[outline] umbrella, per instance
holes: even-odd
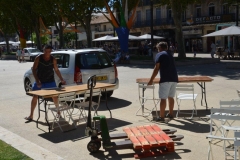
[[[107,36],[109,35],[102,37],[92,40],[95,41],[105,41],[111,39],[109,38],[113,38],[113,36]]]
[[[128,39],[129,37],[129,40],[139,40],[139,38],[137,36],[129,35]],[[114,37],[110,39],[109,40],[109,41],[114,40],[118,40],[118,36]]]
[[[26,41],[26,44],[31,44],[35,42],[28,40],[30,41]]]
[[[138,37],[140,39],[151,39],[151,35],[149,34],[145,34]],[[153,34],[153,39],[164,39],[164,37],[154,36]]]
[[[230,27],[222,29],[218,31],[216,31],[212,33],[202,36],[203,37],[208,37],[223,36],[229,36],[240,35],[240,27],[236,26],[230,26]]]
[[[6,42],[4,41],[2,42],[0,42],[0,45],[6,45]],[[14,44],[16,42],[11,41],[7,42],[10,44]]]

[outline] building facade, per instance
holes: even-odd
[[[210,46],[212,41],[216,43],[217,46],[225,47],[228,46],[229,48],[238,46],[235,44],[234,46],[235,39],[240,37],[230,37],[232,36],[224,37],[213,37],[203,38],[202,36],[209,33],[219,30],[232,25],[236,25],[236,17],[238,16],[240,21],[240,14],[236,16],[236,6],[231,6],[225,3],[218,1],[207,2],[203,0],[201,4],[193,4],[188,6],[186,10],[182,14],[182,28],[185,47],[187,52],[191,51],[191,47],[193,42],[197,42],[198,47],[199,51],[204,52],[210,52]],[[175,29],[174,22],[172,16],[172,10],[167,6],[160,6],[157,4],[153,4],[153,34],[158,36],[165,37],[165,40],[169,42],[175,42]],[[130,34],[136,35],[140,35],[148,33],[151,33],[151,8],[149,0],[143,0],[141,4],[138,6],[136,14],[136,19],[134,27],[131,29]]]

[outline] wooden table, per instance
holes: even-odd
[[[49,133],[50,131],[50,125],[47,118],[47,108],[46,110],[47,103],[51,97],[56,96],[57,96],[60,94],[72,92],[76,92],[76,94],[77,94],[81,93],[90,89],[87,88],[87,84],[81,84],[83,85],[78,85],[68,86],[60,88],[56,88],[44,89],[40,90],[32,91],[25,93],[28,95],[34,96],[38,96],[38,113],[39,115],[37,121],[37,129],[38,127],[38,121],[40,117],[40,111],[45,112],[45,119],[48,125]],[[109,88],[116,86],[114,85],[116,84],[102,83],[96,83],[96,87],[95,85],[94,89],[100,89],[106,92],[106,89]],[[112,114],[110,109],[108,108],[107,101],[107,93],[106,95],[106,106],[110,113],[111,118],[112,118]],[[43,103],[44,103],[44,110],[41,110],[40,108],[40,104]]]
[[[206,87],[205,82],[212,82],[213,80],[213,79],[207,76],[181,76],[179,77],[178,78],[179,83],[197,83],[201,88],[202,97],[201,101],[201,105],[203,105],[203,102],[202,104],[203,99],[205,100],[206,108],[207,111],[208,107],[206,97]],[[145,84],[147,84],[149,82],[150,78],[138,78],[137,80],[136,78],[136,83]],[[160,80],[160,78],[155,78],[153,81],[154,84],[159,84]],[[143,92],[144,94],[144,89]]]
[[[164,132],[162,130],[159,126],[155,125],[143,125],[145,126],[127,127],[123,128],[123,130],[127,135],[133,144],[133,149],[136,150],[141,149],[142,151],[142,153],[133,155],[136,158],[141,158],[155,156],[170,152],[174,152],[174,141]],[[155,150],[158,149],[160,150]]]

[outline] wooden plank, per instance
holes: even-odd
[[[145,138],[144,136],[136,136],[136,137],[141,144],[143,149],[149,149],[150,148],[150,144],[149,143]]]
[[[212,82],[213,80],[213,79],[207,76],[182,76],[178,77],[179,84],[180,83],[192,83],[196,82],[194,83],[199,82]],[[147,84],[149,82],[150,78],[137,78],[136,81],[136,83]],[[153,81],[154,84],[158,84],[160,82],[160,78],[155,78]]]
[[[142,145],[136,137],[132,136],[129,138],[133,144],[133,148],[136,149],[142,149]]]
[[[163,133],[159,135],[168,143],[173,142],[173,141],[167,134]]]
[[[129,127],[125,127],[124,129],[123,127],[123,130],[127,135],[128,138],[132,136],[134,136],[134,134]]]
[[[152,134],[151,136],[156,140],[159,146],[166,146],[167,143],[166,143],[165,139],[160,136],[160,134]],[[164,132],[163,131],[163,133],[164,133]]]
[[[158,142],[156,141],[154,137],[151,136],[153,135],[148,135],[144,136],[145,138],[149,143],[151,147],[155,147],[158,146]]]
[[[162,129],[160,127],[156,125],[151,125],[152,129],[156,132],[158,133],[162,133]]]
[[[145,129],[144,126],[137,126],[137,129],[140,131],[141,135],[146,136],[144,135],[149,135],[151,133],[147,132],[149,131]]]
[[[141,132],[135,127],[130,127],[131,131],[135,134],[132,136],[141,136]]]
[[[158,133],[154,130],[153,129],[151,126],[152,125],[145,125],[144,128],[151,134],[155,134]]]

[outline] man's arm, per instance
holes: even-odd
[[[57,61],[54,57],[53,60],[54,70],[57,75],[60,79],[62,84],[66,84],[66,83],[63,79],[61,74],[57,66]]]
[[[33,74],[36,82],[37,84],[41,83],[38,78],[37,73],[37,69],[39,62],[39,58],[40,60],[39,56],[37,57],[36,58],[33,64],[32,71]]]
[[[148,85],[152,85],[154,79],[157,75],[160,68],[160,63],[156,63],[151,77],[148,83]]]

